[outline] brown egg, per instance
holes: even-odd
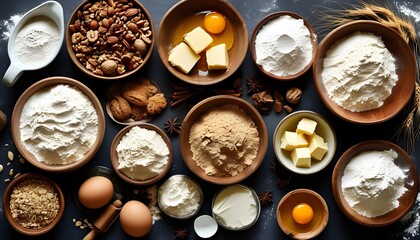
[[[135,237],[141,237],[147,234],[151,230],[152,226],[152,216],[149,209],[146,205],[139,201],[131,200],[126,203],[122,208],[120,214],[120,223],[123,230],[129,235]]]
[[[88,208],[95,209],[103,207],[109,203],[113,196],[114,191],[114,187],[111,181],[107,178],[103,176],[95,176],[86,180],[80,187],[78,193],[78,198],[82,205]]]

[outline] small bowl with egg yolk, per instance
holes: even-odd
[[[296,189],[286,194],[280,201],[277,207],[276,215],[278,224],[284,233],[295,239],[312,239],[321,233],[327,225],[329,217],[329,212],[327,204],[321,195],[312,190],[306,189]]]

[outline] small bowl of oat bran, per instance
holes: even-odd
[[[59,186],[51,179],[42,175],[30,173],[26,173],[17,177],[9,184],[4,193],[3,200],[3,211],[6,219],[11,226],[20,233],[31,236],[36,236],[46,233],[54,228],[59,222],[63,214],[65,206],[64,196]]]
[[[155,41],[155,34],[156,34],[151,16],[145,7],[139,2],[135,0],[121,1],[117,0],[111,1],[85,0],[76,8],[70,17],[66,31],[66,47],[71,59],[78,68],[87,75],[97,79],[106,80],[115,80],[125,78],[143,68],[146,63],[152,54]]]

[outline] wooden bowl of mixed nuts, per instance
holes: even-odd
[[[25,173],[15,178],[7,187],[4,193],[3,209],[5,217],[8,222],[14,229],[20,233],[31,236],[35,236],[43,234],[53,229],[59,222],[64,212],[65,204],[64,196],[59,186],[51,179],[42,175],[30,173]]]
[[[98,79],[107,80],[111,80],[122,79],[136,72],[144,66],[152,54],[155,41],[155,31],[153,22],[151,16],[147,10],[142,4],[135,0],[122,1],[118,0],[109,0],[105,1],[93,0],[86,0],[78,6],[70,17],[66,31],[66,47],[71,59],[76,65],[80,69],[87,75]]]

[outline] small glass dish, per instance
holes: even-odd
[[[203,192],[199,184],[192,178],[186,175],[181,174],[177,174],[170,177],[159,187],[158,194],[158,204],[160,209],[167,215],[173,218],[180,219],[187,219],[192,217],[198,213],[201,208],[202,204],[203,204],[204,196]],[[166,208],[165,207],[162,198],[163,192],[165,187],[170,184],[170,182],[177,178],[183,181],[186,185],[188,181],[196,190],[199,195],[198,208],[191,212],[186,212],[186,213],[182,215],[178,215],[171,212]],[[188,194],[187,198],[189,198],[191,194],[185,193],[183,194]]]
[[[234,184],[226,187],[217,192],[214,197],[212,203],[212,216],[220,226],[228,230],[236,231],[240,231],[245,230],[253,226],[257,221],[259,219],[261,208],[260,202],[256,193],[253,189],[247,186],[240,184]],[[253,199],[255,203],[255,215],[252,221],[239,227],[230,226],[220,217],[219,213],[215,212],[215,208],[218,202],[222,202],[222,205],[228,202],[228,198],[232,198],[233,194],[238,193],[243,190],[251,194]],[[242,198],[240,202],[237,198],[234,205],[233,203],[229,208],[223,209],[223,212],[228,212],[229,209],[233,208],[233,213],[237,219],[240,219],[241,223],[244,221],[244,214],[249,213],[243,204],[239,204],[244,202]]]

